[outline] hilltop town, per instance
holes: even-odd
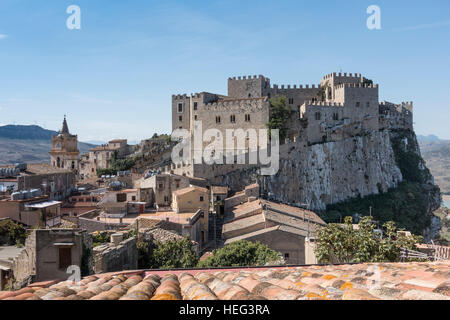
[[[68,266],[83,266],[83,275],[101,274],[140,269],[139,242],[148,246],[188,237],[197,257],[207,259],[214,250],[242,240],[262,243],[279,254],[277,264],[294,265],[313,265],[319,262],[315,253],[315,234],[334,219],[331,214],[340,211],[331,207],[371,197],[384,197],[413,184],[425,198],[421,215],[415,219],[394,217],[414,232],[423,234],[427,243],[439,231],[440,225],[430,215],[440,204],[440,192],[420,155],[413,128],[413,102],[394,102],[380,101],[378,84],[360,74],[332,73],[324,76],[317,85],[272,85],[269,78],[262,75],[228,78],[228,95],[214,93],[176,94],[172,96],[172,130],[183,130],[193,137],[200,122],[203,130],[216,129],[224,138],[230,130],[246,132],[267,129],[271,123],[281,123],[278,170],[272,175],[264,175],[261,170],[265,165],[239,161],[240,157],[249,158],[253,149],[249,132],[242,145],[226,146],[224,155],[233,160],[224,164],[199,163],[194,159],[198,146],[191,144],[189,157],[177,162],[172,159],[173,151],[179,141],[168,135],[156,135],[136,145],[129,145],[126,139],[116,139],[81,154],[78,148],[78,136],[69,130],[68,118],[64,117],[61,130],[51,138],[50,162],[39,164],[20,163],[0,168],[0,223],[11,221],[31,231],[21,247],[12,245],[0,247],[0,289],[29,287],[32,283],[66,279]],[[277,103],[282,106],[285,117],[279,120],[273,106]],[[442,247],[439,259],[449,259],[450,249]],[[156,289],[161,278],[149,278]],[[424,245],[422,249],[435,252],[437,248]],[[141,273],[135,279],[137,284],[146,276]],[[243,284],[248,296],[253,291]],[[182,284],[184,275],[175,281]],[[199,148],[204,149],[208,144],[204,142]],[[91,278],[85,283],[100,281]],[[372,205],[365,209],[372,213]]]

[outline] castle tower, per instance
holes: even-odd
[[[77,135],[72,135],[70,134],[67,122],[65,115],[62,126],[62,127],[57,136],[52,136],[52,148],[50,152],[49,151],[51,158],[50,163],[53,167],[69,169],[77,172],[78,168],[79,156],[78,144]]]

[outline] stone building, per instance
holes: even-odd
[[[30,283],[51,280],[68,279],[72,273],[67,273],[68,267],[73,266],[80,268],[80,273],[82,269],[88,273],[92,273],[92,258],[86,253],[90,250],[83,250],[83,247],[88,249],[92,248],[92,239],[85,231],[78,229],[39,229],[33,231],[26,240],[24,248],[15,254],[14,258],[10,262],[8,278],[13,280],[15,289]]]
[[[284,97],[291,110],[291,117],[286,121],[287,138],[280,143],[293,142],[306,145],[341,140],[370,132],[377,132],[380,127],[393,127],[412,128],[412,103],[403,103],[389,108],[379,102],[379,86],[360,74],[333,73],[324,76],[319,85],[271,85],[270,79],[261,75],[228,78],[228,96],[204,92],[188,95],[172,95],[172,129],[186,129],[192,137],[196,130],[218,129],[222,137],[226,137],[226,129],[233,129],[231,136],[235,141],[234,145],[223,144],[225,155],[236,156],[243,153],[248,153],[251,142],[247,129],[265,129],[271,116],[270,103],[271,98]],[[200,148],[192,143],[190,160],[180,163],[173,163],[170,169],[175,173],[208,179],[252,166],[248,164],[240,164],[235,161],[231,164],[208,165],[204,163],[194,163],[193,156]],[[235,137],[236,129],[242,129],[247,138],[243,147],[238,145]],[[202,142],[202,149],[210,142]],[[391,121],[384,121],[388,116]]]
[[[38,189],[45,195],[48,195],[51,200],[62,200],[69,197],[75,187],[75,182],[76,178],[75,174],[72,170],[54,167],[45,163],[43,164],[28,164],[26,170],[19,173],[14,177],[10,177],[7,179],[0,179],[0,181],[6,181],[14,186],[13,191],[20,191]]]
[[[75,172],[78,172],[79,155],[77,135],[73,135],[69,133],[66,117],[64,117],[62,128],[59,132],[57,136],[52,136],[52,148],[50,152],[50,163],[53,167],[60,168],[64,168],[69,169]]]
[[[126,156],[130,151],[130,147],[128,144],[126,139],[116,139],[108,142],[108,144],[100,146],[93,148],[87,153],[82,155],[81,158],[79,168],[79,175],[81,179],[87,179],[92,178],[97,176],[97,169],[111,169],[111,162],[114,157],[121,158]]]
[[[325,222],[313,212],[299,208],[294,207],[261,199],[257,199],[250,197],[247,202],[235,206],[225,215],[225,223],[222,229],[222,235],[226,244],[241,240],[245,240],[254,242],[257,241],[282,254],[287,264],[310,264],[317,263],[313,250],[314,246],[315,231],[320,227],[325,226]]]
[[[145,193],[148,194],[150,188],[154,194],[146,196],[153,200],[153,205],[155,208],[170,207],[172,203],[172,193],[177,190],[185,188],[190,186],[190,180],[188,177],[174,174],[165,173],[161,174],[156,174],[151,176],[147,178],[144,177],[137,181],[136,180],[135,186],[142,190],[142,189],[146,189]]]
[[[29,227],[40,227],[42,228],[58,226],[61,222],[61,202],[49,200],[48,196],[39,196],[20,200],[6,199],[0,201],[0,218],[9,218],[17,222],[19,222]]]

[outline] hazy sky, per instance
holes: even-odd
[[[434,134],[450,140],[450,1],[366,1],[362,0],[328,1],[280,1],[246,0],[206,1],[32,0],[0,0],[0,124],[37,124],[49,129],[60,129],[63,115],[67,113],[70,131],[79,135],[79,140],[105,140],[124,137],[133,140],[151,137],[154,132],[171,132],[171,95],[175,93],[214,92],[226,94],[228,76],[263,74],[274,84],[318,84],[323,75],[333,72],[358,72],[380,84],[380,99],[395,102],[414,100],[415,129],[418,134]],[[381,7],[381,30],[368,30],[366,8],[373,3]],[[74,4],[81,8],[81,30],[70,30],[66,27],[67,7]]]

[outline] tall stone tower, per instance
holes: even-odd
[[[51,158],[50,163],[53,167],[69,169],[77,172],[78,168],[79,156],[78,144],[77,135],[70,135],[65,115],[64,117],[62,128],[59,132],[57,136],[52,136],[52,148],[50,152],[49,151]]]

